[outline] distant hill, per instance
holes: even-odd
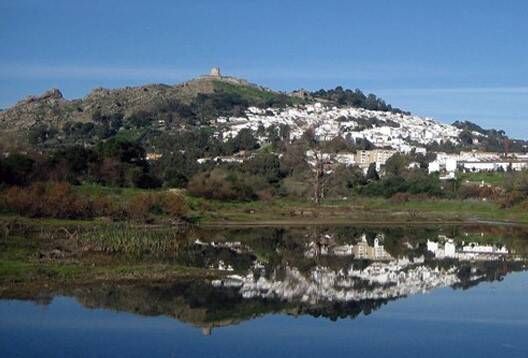
[[[527,141],[516,139],[510,139],[506,134],[504,130],[490,129],[485,129],[480,126],[479,125],[469,121],[455,121],[452,125],[460,129],[461,131],[460,135],[461,145],[466,146],[471,146],[485,148],[490,151],[504,152],[502,151],[513,152],[526,151]]]

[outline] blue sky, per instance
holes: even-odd
[[[447,122],[469,119],[486,127],[502,128],[515,137],[528,138],[528,112],[524,109],[528,103],[528,0],[363,1],[323,1],[177,0],[173,1],[95,0],[0,0],[0,107],[8,107],[27,95],[40,93],[51,87],[59,87],[67,98],[82,97],[95,87],[116,87],[154,82],[176,83],[206,72],[214,65],[220,66],[225,73],[244,78],[279,90],[328,88],[340,85],[378,94],[394,105]]]

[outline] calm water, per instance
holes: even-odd
[[[40,356],[69,357],[73,356],[286,357],[348,356],[371,357],[528,357],[528,274],[526,270],[524,233],[502,233],[460,229],[439,232],[435,230],[413,233],[351,228],[335,230],[275,230],[219,232],[192,239],[179,261],[195,266],[213,267],[225,273],[222,279],[205,281],[193,280],[160,284],[122,285],[104,285],[67,289],[57,293],[39,296],[32,300],[0,300],[0,356]]]

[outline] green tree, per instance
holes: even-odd
[[[277,183],[283,176],[281,170],[280,160],[277,155],[268,153],[261,153],[248,160],[243,163],[242,168],[247,173],[265,178],[269,183]]]
[[[401,176],[407,171],[407,167],[410,161],[406,155],[400,153],[396,153],[390,157],[386,162],[384,167],[386,175],[395,176]]]
[[[16,154],[9,155],[6,159],[3,160],[2,171],[3,177],[2,179],[4,183],[11,185],[25,185],[30,183],[33,172],[35,161],[28,156],[21,154],[14,153]]]
[[[379,180],[379,176],[377,171],[376,169],[376,165],[375,163],[371,163],[368,168],[365,178],[368,181],[377,181]]]

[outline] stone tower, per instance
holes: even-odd
[[[213,67],[210,71],[209,75],[213,77],[221,77],[221,75],[220,68],[218,67]]]

